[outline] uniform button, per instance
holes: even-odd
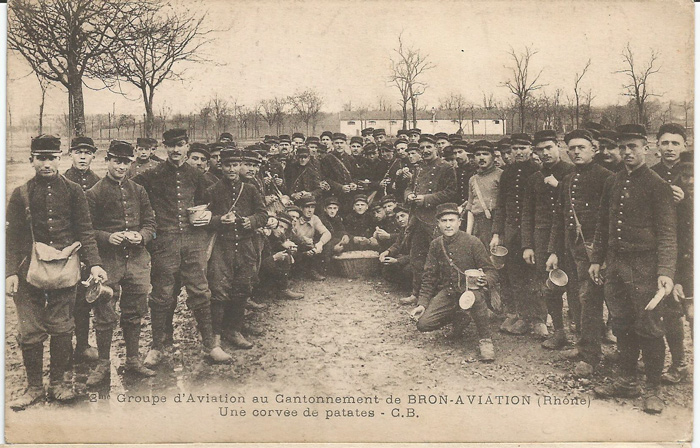
[[[616,238],[619,240],[621,240],[621,237],[619,236]]]
[[[618,220],[618,224],[622,224],[622,221],[620,220]]]

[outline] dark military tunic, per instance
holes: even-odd
[[[497,203],[499,205],[494,212],[493,233],[500,235],[505,244],[509,249],[513,248],[516,252],[520,247],[520,242],[516,240],[520,238],[521,216],[525,198],[526,179],[540,169],[534,161],[530,161],[514,163],[505,167],[500,179],[500,188]]]
[[[321,181],[320,174],[310,162],[305,166],[301,166],[296,162],[288,165],[285,170],[285,181],[289,195],[303,191],[313,194],[316,199],[320,199],[322,191],[320,184]]]
[[[647,166],[643,165],[629,174],[626,169],[610,177],[606,182],[601,200],[599,217],[595,236],[592,262],[602,264],[609,252],[619,253],[655,252],[658,258],[657,275],[663,275],[673,278],[675,271],[677,252],[675,213],[671,190],[666,182],[662,179]]]
[[[423,205],[413,207],[412,220],[414,217],[432,229],[436,225],[435,210],[438,205],[449,202],[454,201],[456,193],[456,180],[454,168],[443,160],[437,158],[429,162],[421,162],[418,166],[413,178],[410,186],[404,191],[404,198],[411,193],[425,196]]]
[[[79,170],[73,166],[64,173],[66,178],[80,185],[83,191],[86,191],[94,186],[101,178],[93,172],[90,168],[84,171]]]
[[[469,181],[476,171],[472,165],[467,162],[462,165],[458,165],[455,169],[457,185],[457,201],[459,205],[464,204],[468,200],[469,196]]]
[[[600,200],[606,180],[614,174],[596,163],[590,163],[583,166],[576,166],[574,172],[567,175],[560,185],[556,209],[556,216],[552,223],[548,252],[562,254],[565,249],[573,249],[578,239],[574,214],[574,208],[582,228],[582,232],[586,243],[592,243],[597,225]]]
[[[681,164],[677,161],[671,168],[667,167],[662,161],[651,167],[652,172],[653,171],[669,184],[676,185],[679,174]]]
[[[134,181],[144,186],[149,195],[152,207],[155,213],[158,233],[180,233],[192,230],[189,222],[187,208],[207,203],[206,191],[209,185],[203,174],[197,169],[186,163],[178,167],[168,160],[160,163],[157,167],[135,177]]]
[[[550,167],[544,166],[541,170],[534,173],[527,179],[522,212],[522,249],[530,248],[544,255],[547,251],[553,221],[556,214],[556,206],[562,182],[565,176],[575,170],[573,164],[561,160]],[[545,183],[544,179],[552,174],[559,183],[559,187],[553,187]],[[535,236],[536,232],[541,235]]]
[[[150,169],[154,168],[162,162],[149,157],[148,161],[143,162],[139,159],[136,159],[129,168],[126,175],[127,178],[130,179]]]

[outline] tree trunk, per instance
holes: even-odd
[[[45,99],[46,89],[42,89],[41,101],[39,109],[39,116],[38,131],[38,135],[44,134],[43,133],[43,116],[45,103]]]
[[[524,100],[520,100],[519,106],[520,120],[520,131],[521,133],[525,132],[525,102]]]
[[[153,137],[154,125],[153,98],[153,90],[149,95],[145,89],[146,88],[142,89],[142,94],[144,102],[145,112],[146,110],[144,128],[145,137]]]
[[[411,96],[411,100],[412,118],[413,128],[417,128],[416,106],[416,100],[415,96]]]
[[[85,123],[84,104],[82,80],[81,76],[79,74],[75,74],[69,77],[69,91],[71,99],[72,100],[70,105],[72,118],[72,126],[70,138],[77,136],[84,136],[85,132]]]

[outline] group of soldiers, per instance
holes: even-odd
[[[135,144],[113,140],[106,153],[107,175],[101,179],[89,168],[97,149],[90,137],[75,137],[69,151],[74,166],[59,175],[60,139],[45,134],[32,140],[30,160],[37,175],[13,192],[7,210],[6,293],[14,299],[19,319],[19,337],[29,387],[11,405],[16,411],[44,399],[43,370],[44,341],[50,339],[49,399],[65,402],[76,398],[69,373],[74,363],[94,362],[86,385],[95,387],[109,377],[111,340],[118,321],[122,329],[126,350],[125,372],[149,378],[173,344],[173,317],[182,286],[208,359],[224,364],[233,358],[221,347],[222,338],[236,348],[252,348],[250,337],[262,334],[246,317],[265,306],[259,298],[302,299],[303,295],[289,289],[290,277],[324,281],[332,257],[355,251],[376,251],[386,277],[412,290],[399,303],[412,306],[418,331],[432,331],[452,322],[452,334],[459,336],[471,320],[476,324],[482,361],[495,360],[490,321],[494,313],[504,318],[499,330],[518,335],[533,333],[547,350],[569,349],[562,288],[545,287],[550,272],[563,269],[568,278],[565,294],[576,345],[564,354],[577,361],[575,374],[589,377],[601,361],[603,339],[618,343],[620,375],[614,382],[594,389],[601,396],[643,397],[646,412],[662,412],[659,384],[680,382],[689,375],[683,347],[683,316],[692,319],[692,227],[693,165],[683,126],[664,124],[655,137],[661,161],[650,169],[646,164],[649,147],[645,127],[631,124],[608,130],[591,123],[563,136],[570,162],[563,157],[558,135],[550,129],[493,141],[466,142],[461,134],[427,134],[418,129],[402,130],[390,141],[384,129],[364,129],[358,137],[326,131],[318,137],[300,134],[272,136],[241,149],[227,132],[214,143],[191,142],[185,129],[169,129],[162,134],[167,160],[156,159],[157,140],[140,137]],[[83,279],[112,287],[112,296],[89,303],[82,285],[44,290],[27,281],[37,242],[61,250],[79,241]],[[152,347],[142,362],[139,352],[141,322],[150,309]],[[636,375],[640,349],[647,379],[644,392]],[[665,297],[653,310],[644,309],[658,290]],[[97,349],[88,345],[92,309]],[[666,342],[672,354],[672,366],[663,374]],[[466,293],[471,291],[473,303],[459,308]],[[608,327],[604,322],[604,305],[608,308]],[[546,326],[550,315],[554,332]]]

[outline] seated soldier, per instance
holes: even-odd
[[[298,220],[298,224],[294,228],[294,232],[301,242],[298,249],[299,253],[296,265],[310,280],[321,281],[325,280],[325,276],[319,273],[325,266],[324,257],[328,257],[324,254],[324,246],[331,240],[331,232],[324,226],[319,217],[315,215],[316,200],[311,196],[307,196],[300,199],[299,203],[302,213]]]
[[[260,278],[260,286],[264,285],[272,288],[276,294],[277,299],[297,300],[304,298],[303,294],[294,292],[288,289],[289,273],[294,260],[297,248],[296,244],[289,239],[292,227],[292,218],[286,212],[282,212],[276,216],[277,226],[272,229],[263,248],[262,261],[259,274]]]
[[[319,216],[323,224],[331,233],[331,239],[325,247],[331,249],[334,254],[338,254],[343,252],[350,239],[345,229],[343,219],[338,214],[340,204],[337,198],[333,197],[329,197],[325,201],[324,213]]]
[[[405,284],[411,284],[406,281],[412,278],[412,273],[410,261],[410,234],[407,230],[409,211],[402,205],[396,205],[395,210],[394,219],[399,230],[397,237],[389,248],[380,253],[379,259],[383,266],[382,271],[383,277],[394,283]]]
[[[477,290],[473,290],[475,300],[469,313],[477,327],[481,360],[486,362],[493,361],[495,357],[489,324],[487,304],[485,298],[484,288],[494,287],[497,283],[497,272],[491,262],[488,252],[479,239],[459,230],[461,221],[457,204],[453,203],[438,204],[436,215],[441,235],[431,242],[423,273],[421,287],[418,299],[418,305],[410,314],[417,319],[417,329],[422,332],[433,331],[453,321],[457,324],[463,312],[459,308],[459,297],[467,290],[467,281],[464,274],[466,270],[482,270],[483,274],[476,281]]]
[[[379,248],[378,250],[383,251],[392,245],[398,235],[398,231],[394,217],[387,217],[386,212],[381,203],[377,201],[372,204],[370,208],[373,218],[374,231],[370,241],[375,242]]]
[[[353,210],[345,216],[344,221],[346,230],[350,238],[350,243],[346,250],[368,250],[377,246],[376,241],[370,241],[373,235],[374,229],[371,216],[367,213],[368,207],[368,200],[366,195],[362,194],[357,194],[353,201]]]

